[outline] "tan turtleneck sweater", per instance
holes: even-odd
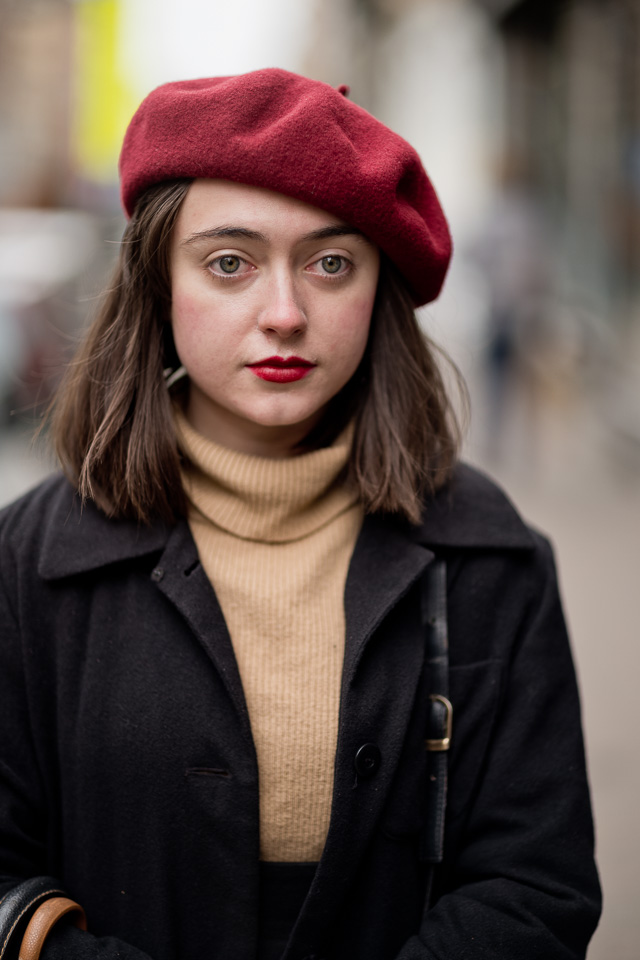
[[[345,630],[343,597],[348,566],[364,515],[354,491],[347,488],[343,479],[353,432],[348,428],[331,447],[285,459],[255,457],[224,448],[196,433],[178,412],[177,423],[181,443],[191,462],[183,477],[191,505],[189,521],[203,567],[215,588],[231,637],[245,693],[258,760],[260,787],[260,855],[263,860],[298,862],[319,860],[324,845],[330,818]]]

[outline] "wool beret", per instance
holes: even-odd
[[[436,298],[442,286],[451,254],[451,239],[444,213],[416,151],[405,140],[346,97],[347,87],[336,88],[280,69],[264,69],[238,76],[170,82],[153,90],[139,106],[126,132],[120,158],[121,192],[124,209],[130,217],[141,194],[151,185],[174,178],[220,178],[265,188],[299,199],[327,211],[360,230],[390,258],[404,277],[418,306]]]

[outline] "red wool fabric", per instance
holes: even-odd
[[[155,183],[174,178],[220,178],[262,187],[294,197],[332,213],[359,229],[393,261],[407,281],[418,306],[436,298],[442,286],[451,254],[451,237],[441,205],[416,152],[405,140],[346,97],[344,86],[337,91],[329,85],[279,69],[265,69],[238,76],[170,82],[152,91],[138,108],[127,130],[120,158],[121,192],[124,209],[130,217],[140,193]]]

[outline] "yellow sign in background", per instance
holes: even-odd
[[[117,159],[124,132],[139,100],[125,81],[119,55],[119,33],[122,11],[122,0],[77,0],[74,6],[75,88],[75,104],[72,131],[72,150],[78,174],[84,179],[99,183],[109,183],[117,180]]]

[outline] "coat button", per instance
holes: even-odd
[[[377,745],[372,743],[366,743],[357,750],[355,757],[354,764],[356,772],[362,778],[370,778],[374,776],[379,768],[381,760],[381,754]]]
[[[162,567],[157,567],[153,569],[151,575],[151,579],[156,582],[158,582],[162,580],[164,576],[164,571]]]

